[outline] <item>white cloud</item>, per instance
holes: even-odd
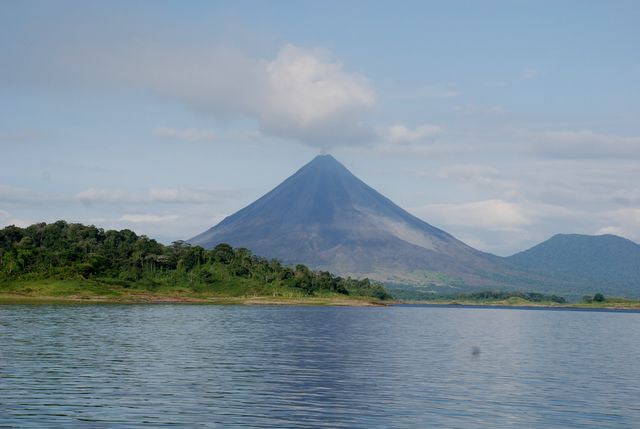
[[[26,227],[34,223],[34,222],[28,219],[14,217],[8,212],[4,210],[0,210],[0,227],[6,227],[4,226],[14,225],[20,227]]]
[[[179,129],[168,127],[159,127],[152,130],[152,134],[157,137],[194,142],[211,142],[215,140],[215,135],[211,131],[194,129]]]
[[[623,228],[618,226],[607,226],[605,227],[600,228],[594,233],[597,235],[603,235],[608,234],[620,236],[627,236],[628,232]]]
[[[227,49],[217,50],[203,54],[203,59],[197,57],[184,59],[192,63],[189,72],[165,70],[153,61],[146,66],[154,69],[155,79],[151,83],[155,91],[162,95],[174,98],[195,110],[216,116],[242,116],[255,119],[261,131],[272,136],[293,139],[318,147],[360,143],[372,138],[371,128],[363,122],[365,115],[375,104],[375,92],[365,77],[359,74],[347,72],[341,62],[333,59],[329,53],[318,50],[310,50],[287,44],[280,49],[275,58],[269,61],[248,57],[239,52]],[[145,84],[149,84],[143,76],[135,76]]]
[[[120,221],[134,223],[163,223],[169,221],[173,221],[179,219],[179,215],[167,215],[145,214],[123,214],[118,220]]]
[[[120,203],[131,202],[132,198],[131,194],[129,191],[122,189],[105,189],[89,188],[76,194],[73,198],[76,201],[84,204],[101,203]]]
[[[393,144],[409,144],[432,139],[443,132],[442,128],[436,125],[426,124],[419,125],[413,129],[409,128],[403,124],[396,124],[386,129],[379,131],[380,136],[385,140]]]
[[[453,164],[435,168],[412,170],[407,171],[418,177],[430,178],[451,181],[467,185],[472,185],[478,188],[484,189],[497,190],[503,192],[509,192],[514,193],[523,186],[520,181],[508,177],[494,166],[479,164]]]
[[[215,202],[223,196],[232,194],[236,191],[216,189],[203,189],[181,188],[152,188],[148,190],[148,196],[152,202],[165,203],[181,203],[202,204]]]
[[[372,127],[366,123],[367,115],[377,101],[375,91],[365,76],[345,70],[344,64],[326,51],[299,47],[292,44],[286,44],[280,48],[275,57],[267,59],[247,54],[233,47],[217,45],[194,48],[166,45],[161,47],[150,45],[141,50],[139,46],[120,46],[118,50],[108,44],[97,50],[93,47],[79,47],[55,60],[51,60],[60,81],[69,83],[69,76],[76,76],[86,84],[114,84],[146,89],[163,99],[179,103],[199,113],[216,118],[248,118],[255,121],[260,131],[271,136],[299,141],[319,148],[368,142],[375,136]],[[203,135],[196,130],[181,130],[170,128],[161,128],[155,132],[164,137],[184,139],[208,140],[214,136]]]
[[[528,244],[536,240],[532,235],[530,230],[534,220],[523,205],[499,199],[491,199],[479,201],[443,204],[429,204],[414,208],[412,212],[422,219],[452,234],[459,239],[477,249],[505,255],[513,253],[513,249],[524,249],[524,243]]]
[[[76,194],[72,197],[72,201],[78,202],[89,205],[92,204],[147,204],[151,203],[194,204],[203,204],[215,202],[222,196],[235,193],[235,191],[219,189],[166,188],[152,188],[142,191],[132,191],[123,189],[103,188],[89,188]]]
[[[184,240],[192,237],[221,221],[226,216],[221,213],[212,213],[210,209],[199,209],[176,213],[159,213],[151,211],[145,212],[127,212],[113,216],[88,218],[84,221],[79,219],[82,223],[93,224],[108,229],[121,229],[125,228],[134,230],[138,234],[144,234],[166,244],[176,240]]]
[[[477,145],[475,148],[470,145],[462,144],[449,144],[444,142],[430,141],[428,145],[408,144],[393,144],[386,142],[370,147],[357,147],[350,149],[355,153],[365,156],[384,157],[395,157],[407,159],[424,158],[434,159],[435,158],[447,158],[453,156],[457,156],[463,153],[468,153],[477,150]]]
[[[640,137],[627,137],[598,133],[588,130],[580,130],[578,131],[552,131],[538,134],[533,137],[539,140],[533,143],[533,151],[542,156],[549,157],[573,159],[604,158],[640,158]]]
[[[507,164],[502,160],[490,160],[491,164],[461,163],[442,165],[442,160],[422,161],[404,171],[420,179],[417,184],[426,190],[421,194],[435,203],[451,198],[458,200],[445,205],[429,204],[417,207],[413,211],[428,222],[444,229],[466,242],[483,250],[503,254],[509,254],[534,245],[557,233],[577,233],[581,234],[612,233],[640,242],[640,189],[636,185],[640,176],[640,166],[632,159],[622,161],[618,159],[524,160],[514,159]],[[485,201],[481,205],[477,200]]]
[[[435,219],[439,224],[446,225],[486,228],[494,229],[498,230],[511,229],[525,225],[531,224],[531,219],[525,214],[523,209],[517,204],[497,199],[453,204],[431,204],[418,207],[414,211],[426,219]]]
[[[605,226],[598,229],[595,233],[602,234],[615,234],[632,240],[640,243],[640,208],[633,208],[629,207],[605,212],[601,214]]]
[[[429,204],[417,207],[411,211],[424,220],[451,233],[466,243],[478,249],[502,255],[509,255],[533,246],[559,232],[572,233],[593,233],[593,224],[602,218],[598,213],[584,212],[563,206],[523,200],[512,201],[497,198],[487,200],[442,204]]]
[[[266,81],[268,85],[263,103],[255,112],[262,130],[273,135],[284,137],[291,137],[318,146],[324,147],[344,143],[358,142],[371,136],[370,131],[361,121],[361,115],[375,105],[375,92],[363,75],[345,72],[342,63],[333,59],[324,52],[303,49],[290,44],[282,48],[275,59],[266,65]]]

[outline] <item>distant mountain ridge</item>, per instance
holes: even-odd
[[[368,277],[392,285],[412,285],[441,292],[446,290],[511,289],[548,292],[575,296],[602,290],[603,279],[615,279],[607,283],[609,292],[631,296],[640,295],[640,285],[634,283],[634,274],[625,272],[626,267],[635,267],[634,256],[621,258],[622,264],[614,264],[620,275],[605,270],[606,274],[593,273],[585,277],[591,259],[580,259],[589,252],[575,253],[577,248],[568,243],[556,248],[553,238],[550,245],[541,245],[507,258],[500,257],[474,249],[446,232],[415,217],[364,183],[330,155],[319,155],[261,198],[230,216],[208,230],[190,239],[189,243],[211,248],[220,243],[227,243],[235,247],[247,247],[260,256],[278,259],[286,263],[302,263],[316,269],[327,270],[343,276]],[[624,249],[613,251],[622,243],[617,241],[610,250],[602,250],[606,254],[620,255],[635,248],[626,240]],[[547,258],[543,254],[553,251],[564,256]],[[562,270],[563,266],[576,266],[575,270]]]
[[[520,267],[530,270],[545,271],[559,281],[578,283],[595,288],[603,293],[618,294],[629,296],[640,296],[640,246],[632,241],[615,235],[601,235],[597,236],[574,234],[558,234],[545,241],[527,250],[515,254],[506,259]]]

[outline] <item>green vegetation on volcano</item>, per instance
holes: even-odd
[[[269,260],[254,255],[247,249],[221,244],[210,250],[180,242],[167,246],[128,230],[116,231],[58,221],[50,224],[40,223],[24,228],[10,226],[0,230],[0,295],[11,296],[65,298],[135,299],[156,301],[169,300],[227,299],[233,303],[235,299],[267,297],[280,301],[284,300],[329,303],[333,300],[382,301],[392,298],[382,286],[365,279],[342,278],[325,271],[313,271],[304,265],[286,266],[275,260]]]

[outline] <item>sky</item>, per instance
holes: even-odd
[[[67,220],[109,228],[128,228],[166,243],[194,236],[263,195],[319,153],[330,153],[357,176],[409,212],[481,250],[505,256],[526,249],[558,233],[614,234],[640,241],[640,1],[500,1],[349,1],[154,1],[118,2],[21,1],[0,3],[0,226]]]

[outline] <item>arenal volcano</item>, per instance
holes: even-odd
[[[429,284],[435,286],[507,286],[495,275],[509,270],[508,265],[502,258],[473,249],[446,232],[423,221],[404,210],[357,178],[331,155],[319,155],[267,194],[189,241],[209,249],[222,242],[250,249],[254,254],[270,258],[276,258],[286,263],[302,263],[317,269],[327,270],[345,276],[367,277],[389,283],[408,284]]]

